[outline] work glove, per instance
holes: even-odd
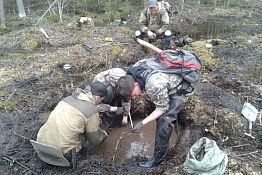
[[[156,34],[149,30],[147,33],[148,37],[148,39],[155,39],[156,38]]]
[[[136,133],[140,131],[143,126],[143,123],[142,122],[138,122],[134,127],[132,130],[132,132],[135,132]]]
[[[111,106],[107,104],[99,104],[97,107],[98,112],[110,112],[110,108]]]
[[[123,107],[117,107],[117,110],[115,111],[116,115],[123,115],[124,111]]]

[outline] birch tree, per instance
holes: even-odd
[[[4,13],[3,0],[0,0],[0,22],[1,24],[5,24],[5,18]]]
[[[18,10],[19,16],[20,17],[25,17],[26,15],[23,3],[23,0],[16,0]]]

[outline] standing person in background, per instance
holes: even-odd
[[[115,89],[117,82],[119,78],[126,75],[126,73],[123,69],[119,68],[114,68],[98,73],[93,80],[93,82],[100,82],[104,84],[107,88],[108,93],[104,100],[102,105],[101,103],[98,107],[98,111],[101,112],[105,112],[110,115],[111,113],[115,113],[117,115],[121,115],[123,116],[122,121],[122,125],[126,125],[128,122],[128,116],[131,105],[131,100],[127,101],[123,99],[122,99],[116,94]]]
[[[148,3],[147,8],[145,8],[142,12],[140,16],[139,23],[139,28],[140,30],[135,32],[135,36],[140,39],[144,39],[146,36],[151,44],[153,42],[158,38],[165,40],[163,41],[162,50],[167,50],[170,46],[171,36],[171,32],[172,31],[168,30],[169,26],[169,17],[168,13],[165,8],[161,3],[156,0],[149,0]]]

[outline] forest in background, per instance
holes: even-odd
[[[147,1],[145,0],[142,1],[138,0],[53,0],[55,1],[48,0],[44,1],[40,0],[28,0],[23,2],[23,0],[0,0],[0,20],[2,28],[11,21],[18,17],[18,13],[25,12],[27,16],[33,20],[37,20],[33,17],[40,17],[44,14],[49,17],[53,16],[54,20],[59,20],[57,21],[63,22],[63,18],[69,17],[82,16],[88,16],[93,17],[97,15],[103,15],[105,16],[101,23],[104,22],[105,23],[112,22],[116,19],[123,18],[127,20],[131,20],[138,10],[141,10]],[[251,10],[262,5],[261,0],[170,0],[169,3],[174,7],[184,8],[184,5],[203,6],[208,7],[212,9],[221,8],[219,9],[238,8],[247,8]],[[55,15],[59,15],[59,19],[55,19]]]

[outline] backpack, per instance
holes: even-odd
[[[155,58],[148,59],[146,63],[148,67],[159,72],[174,74],[178,74],[182,76],[184,80],[191,84],[191,83],[195,83],[199,81],[201,76],[200,77],[200,73],[202,65],[200,59],[194,54],[188,51],[184,50],[164,50]]]

